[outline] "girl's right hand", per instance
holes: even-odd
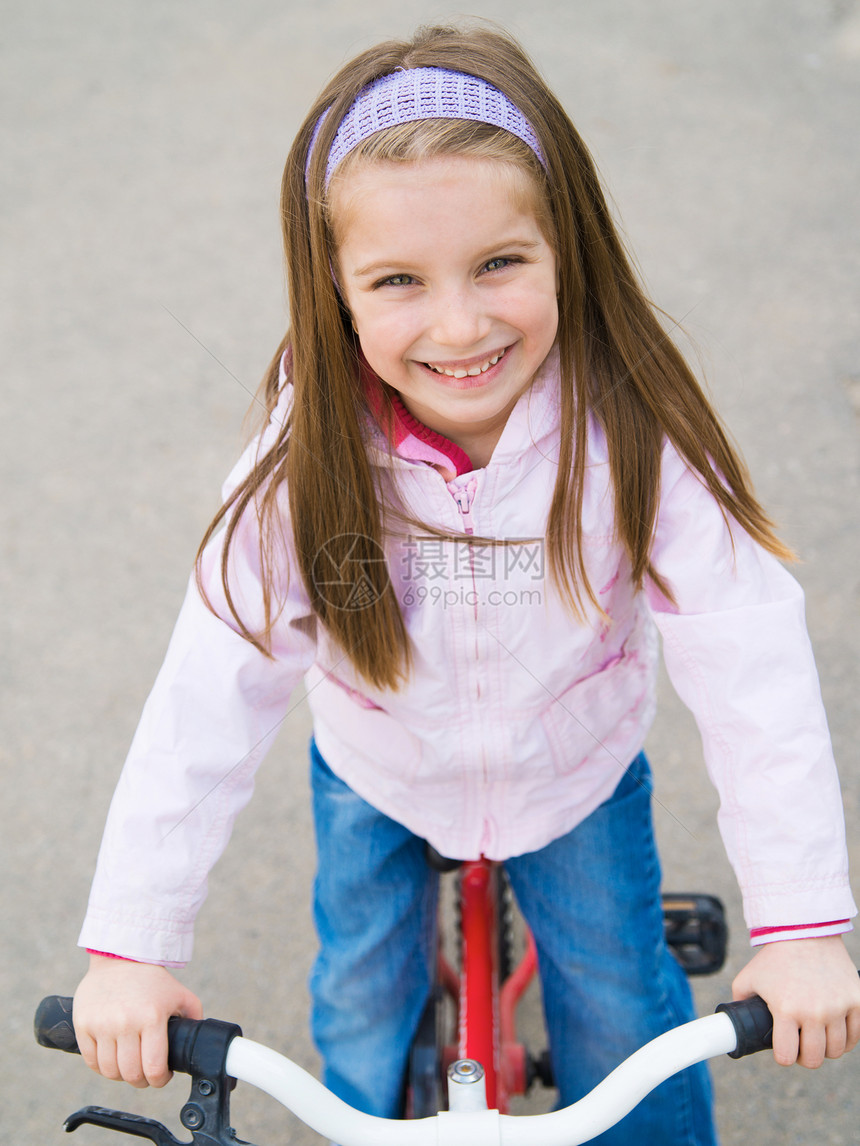
[[[164,967],[91,954],[89,968],[74,997],[73,1018],[78,1045],[85,1061],[91,1069],[109,1079],[125,1081],[136,1088],[165,1086],[172,1074],[167,1065],[167,1020],[173,1016],[203,1019],[201,1002]]]

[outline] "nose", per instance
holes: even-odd
[[[492,324],[479,291],[469,287],[452,286],[438,291],[434,299],[430,333],[434,341],[440,348],[461,351],[477,346],[488,336]]]

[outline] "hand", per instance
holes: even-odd
[[[775,942],[763,946],[733,981],[733,997],[737,1000],[760,994],[773,1014],[773,1058],[781,1065],[799,1064],[812,1069],[820,1067],[825,1058],[837,1058],[854,1047],[860,1039],[860,979],[840,935]]]
[[[164,1086],[172,1076],[167,1064],[167,1019],[175,1015],[197,1019],[203,1018],[201,1002],[168,971],[161,966],[91,955],[89,969],[74,997],[73,1018],[77,1040],[83,1058],[91,1069],[112,1080],[124,1080],[136,1088]]]

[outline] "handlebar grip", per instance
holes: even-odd
[[[738,1042],[737,1048],[728,1054],[735,1059],[766,1049],[771,1049],[773,1044],[773,1019],[765,1001],[756,995],[744,1000],[719,1004],[714,1011],[727,1013],[735,1028]]]
[[[729,1052],[729,1056],[735,1059],[773,1047],[773,1019],[765,1001],[756,995],[743,1000],[719,1004],[716,1008],[716,1012],[723,1012],[728,1015],[735,1029],[737,1037],[737,1048],[733,1051]]]
[[[213,1019],[199,1020],[175,1017],[168,1019],[168,1064],[171,1070],[192,1074],[214,1076],[223,1073],[227,1050],[232,1039],[243,1034],[238,1025]],[[35,1012],[34,1031],[37,1043],[44,1047],[72,1053],[80,1053],[75,1034],[72,1016],[73,998],[53,995],[43,999]]]
[[[34,1031],[36,1040],[39,1045],[47,1048],[60,1050],[70,1053],[80,1053],[76,1040],[72,1018],[73,998],[54,995],[43,999],[36,1011],[34,1023]]]

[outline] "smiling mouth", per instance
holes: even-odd
[[[428,362],[424,364],[431,370],[438,374],[458,379],[469,377],[478,377],[500,361],[509,348],[506,348],[482,362],[467,368],[454,368],[438,366]]]

